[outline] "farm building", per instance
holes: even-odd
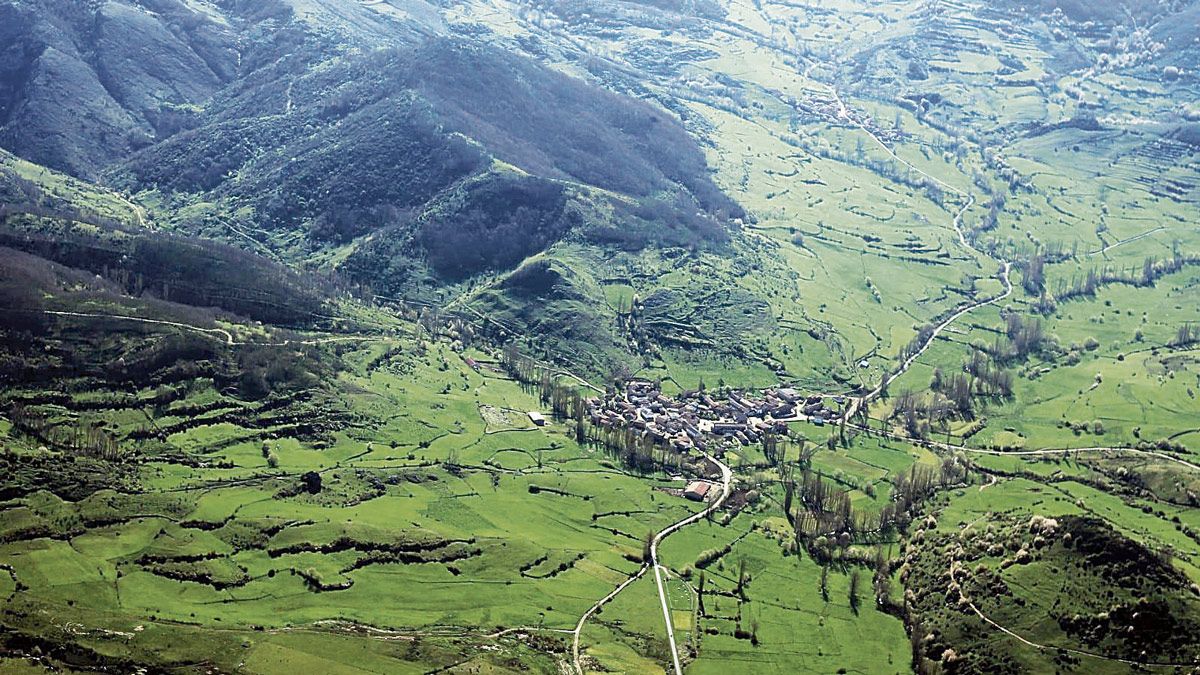
[[[545,426],[546,422],[545,416],[536,411],[531,411],[527,413],[531,422],[536,426],[540,427]]]
[[[712,487],[710,483],[702,481],[692,481],[686,487],[683,494],[685,497],[694,501],[705,501]]]

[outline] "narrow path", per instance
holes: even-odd
[[[561,376],[569,378],[581,386],[599,394],[604,394],[605,390],[593,384],[584,378],[567,369],[560,366],[545,363],[529,357],[538,365],[553,370],[555,376]],[[508,332],[517,335],[519,331],[492,317],[486,315],[468,304],[461,304],[462,308],[473,314],[483,321],[493,323]],[[446,309],[460,301],[461,297],[443,308]]]
[[[212,337],[219,335],[223,336],[225,344],[234,346],[235,342],[232,334],[224,329],[216,328],[203,328],[184,323],[121,315],[45,310],[32,310],[46,315],[82,318],[123,320],[154,325],[160,325],[194,331]]]
[[[1101,255],[1106,253],[1111,250],[1123,245],[1134,242],[1169,228],[1166,226],[1159,226],[1153,229],[1131,237],[1108,244],[1097,250],[1088,252],[1087,256]]]
[[[968,196],[964,192],[948,184],[936,177],[926,172],[900,157],[875,134],[857,119],[853,117],[834,86],[826,84],[838,105],[838,117],[845,119],[868,135],[893,159],[932,181],[944,189],[960,196]]]
[[[1109,453],[1124,454],[1155,458],[1170,462],[1194,471],[1200,472],[1200,465],[1188,461],[1163,452],[1120,446],[1107,446],[1048,448],[1033,450],[1018,450],[1008,451],[984,449],[932,440],[922,439],[895,432],[875,429],[856,424],[847,424],[848,428],[923,447],[982,455],[1028,457],[1080,454],[1098,454]]]
[[[234,223],[231,218],[217,217],[214,219],[236,235],[244,239],[249,243],[251,247],[259,251],[262,255],[283,265],[288,266],[286,261],[273,249],[249,234],[245,229]]]
[[[146,228],[147,222],[146,212],[144,208],[122,194],[113,192],[116,197],[131,209],[136,220],[139,228]]]
[[[293,90],[295,82],[295,78],[289,80],[289,83],[284,94],[286,99],[284,113],[289,115],[293,109]]]
[[[1054,646],[1037,643],[1026,638],[993,620],[981,611],[970,598],[963,593],[961,582],[958,586],[959,598],[965,600],[970,608],[981,620],[1008,636],[1028,646],[1041,651],[1061,651],[1081,656],[1143,668],[1195,668],[1200,662],[1192,663],[1146,662],[1108,656],[1090,651],[1062,646]],[[962,571],[961,562],[953,559],[949,571],[951,578],[958,582],[958,573]]]
[[[997,451],[935,442],[932,444],[948,449],[959,450],[971,453],[998,456],[1038,456],[1061,455],[1076,453],[1108,453],[1130,454],[1161,459],[1195,471],[1200,472],[1200,465],[1195,464],[1162,452],[1119,446],[1101,446],[1082,448],[1056,448],[1022,451]]]
[[[314,621],[310,624],[266,629],[265,633],[271,635],[302,634],[326,635],[331,633],[345,635],[364,636],[371,639],[387,642],[396,641],[410,642],[428,638],[444,638],[490,640],[497,640],[511,635],[523,633],[554,633],[567,634],[571,633],[571,629],[540,626],[517,626],[483,634],[479,629],[453,626],[433,626],[423,629],[397,630],[381,628],[372,625],[337,619]],[[243,629],[210,627],[207,631],[241,633]],[[167,624],[175,623],[170,621],[158,621]]]
[[[315,345],[353,341],[382,341],[394,338],[380,336],[334,336],[304,340],[285,340],[278,342],[237,341],[229,331],[219,328],[204,328],[185,323],[114,314],[71,312],[50,310],[28,310],[48,315],[81,318],[121,320],[154,325],[159,325],[193,331],[218,340],[228,346],[268,346]]]

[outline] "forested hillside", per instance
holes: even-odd
[[[831,0],[0,0],[0,673],[722,673],[1184,673],[1200,669],[1200,6],[1198,0]]]

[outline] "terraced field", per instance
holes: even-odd
[[[156,102],[128,155],[65,163],[85,180],[0,152],[0,672],[493,673],[947,672],[1187,672],[1200,666],[1200,226],[1200,143],[1194,2],[1145,2],[1118,11],[1105,3],[837,0],[818,5],[767,0],[425,3],[283,0],[257,13],[218,2],[165,31],[221,63],[227,31],[238,75],[194,103]],[[653,410],[616,429],[584,416],[581,398],[620,391],[634,378],[654,381],[666,396],[792,387],[797,401],[780,429],[746,444],[708,433],[703,455],[642,433]],[[108,2],[95,25],[136,14],[144,28],[174,13]],[[682,496],[693,480],[712,483],[707,505]],[[46,34],[71,32],[55,13]]]

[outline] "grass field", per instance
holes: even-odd
[[[837,0],[818,4],[749,0],[708,3],[533,3],[472,0],[438,7],[446,27],[661,106],[701,142],[715,183],[747,211],[720,243],[702,246],[607,245],[575,230],[529,260],[559,274],[553,289],[535,297],[511,289],[516,267],[430,290],[446,313],[338,296],[328,326],[354,335],[335,342],[221,314],[191,336],[213,342],[193,362],[225,361],[238,372],[254,344],[289,336],[267,359],[328,364],[292,390],[243,397],[238,378],[155,370],[157,381],[73,376],[61,367],[77,351],[113,368],[180,333],[176,327],[58,316],[40,355],[47,377],[0,385],[0,604],[0,671],[439,673],[672,673],[669,621],[687,673],[1115,672],[1195,669],[1200,631],[1200,476],[1172,458],[1200,464],[1200,356],[1191,332],[1200,317],[1200,158],[1180,103],[1200,96],[1194,74],[1166,80],[1162,49],[1133,53],[1141,27],[1014,10],[1007,3]],[[536,426],[528,413],[552,414],[536,388],[511,379],[484,333],[554,362],[561,381],[652,378],[668,397],[686,390],[794,386],[804,395],[859,395],[874,390],[935,325],[968,306],[851,424],[791,422],[785,456],[773,463],[759,444],[716,451],[735,473],[726,505],[661,542],[667,618],[651,570],[583,622],[576,665],[573,630],[595,603],[642,570],[647,538],[702,508],[678,494],[696,471],[634,473],[560,419]],[[162,212],[161,227],[227,240],[302,267],[326,270],[350,258],[363,238],[313,251],[303,232],[233,230],[224,198],[178,205],[154,191],[130,200],[3,154],[2,173],[39,186],[45,199],[133,227]],[[150,311],[147,298],[106,296],[74,276],[46,298],[92,313]],[[115,438],[116,459],[65,449],[64,438]],[[600,189],[572,183],[580,209],[602,211]],[[92,226],[67,220],[54,226],[74,235]],[[257,215],[243,207],[232,220],[252,226]],[[1074,448],[1111,449],[1038,455],[1011,454]]]

